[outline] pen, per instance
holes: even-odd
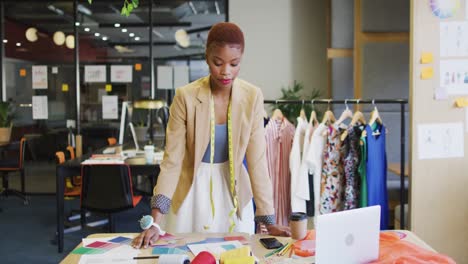
[[[133,257],[133,259],[152,259],[159,258],[159,256],[144,256],[140,257]]]

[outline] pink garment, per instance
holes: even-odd
[[[276,215],[276,223],[279,225],[283,225],[287,226],[289,223],[289,216],[291,212],[290,189],[290,182],[291,180],[289,164],[289,158],[295,132],[295,128],[287,119],[283,118],[282,120],[270,120],[265,129],[266,145],[267,143],[266,155],[269,173],[273,187],[273,192],[274,204]]]

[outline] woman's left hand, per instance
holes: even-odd
[[[288,237],[291,236],[290,228],[288,226],[272,225],[267,225],[266,227],[268,231],[269,235],[276,236],[284,236]]]

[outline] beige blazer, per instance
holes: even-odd
[[[170,117],[166,133],[167,137],[164,158],[160,166],[160,173],[154,191],[154,195],[160,194],[172,199],[171,207],[174,213],[178,211],[189,191],[210,139],[210,104],[211,92],[209,82],[209,75],[178,89],[170,109]],[[259,88],[236,77],[233,83],[231,98],[234,166],[236,182],[236,190],[239,202],[238,216],[242,218],[241,211],[254,196],[257,216],[274,215],[272,186],[268,172],[266,157],[266,148],[263,118],[263,95]],[[248,174],[243,164],[244,155],[246,157],[248,168]],[[210,206],[210,201],[206,201],[202,206]]]

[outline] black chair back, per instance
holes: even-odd
[[[26,139],[23,137],[20,141],[12,142],[10,143],[2,149],[2,155],[0,158],[0,170],[19,170],[23,169],[26,143]]]
[[[131,172],[129,166],[124,164],[95,164],[91,165],[82,165],[82,180],[81,203],[81,208],[84,209],[106,213],[111,213],[121,211],[126,209],[133,208],[133,198]]]

